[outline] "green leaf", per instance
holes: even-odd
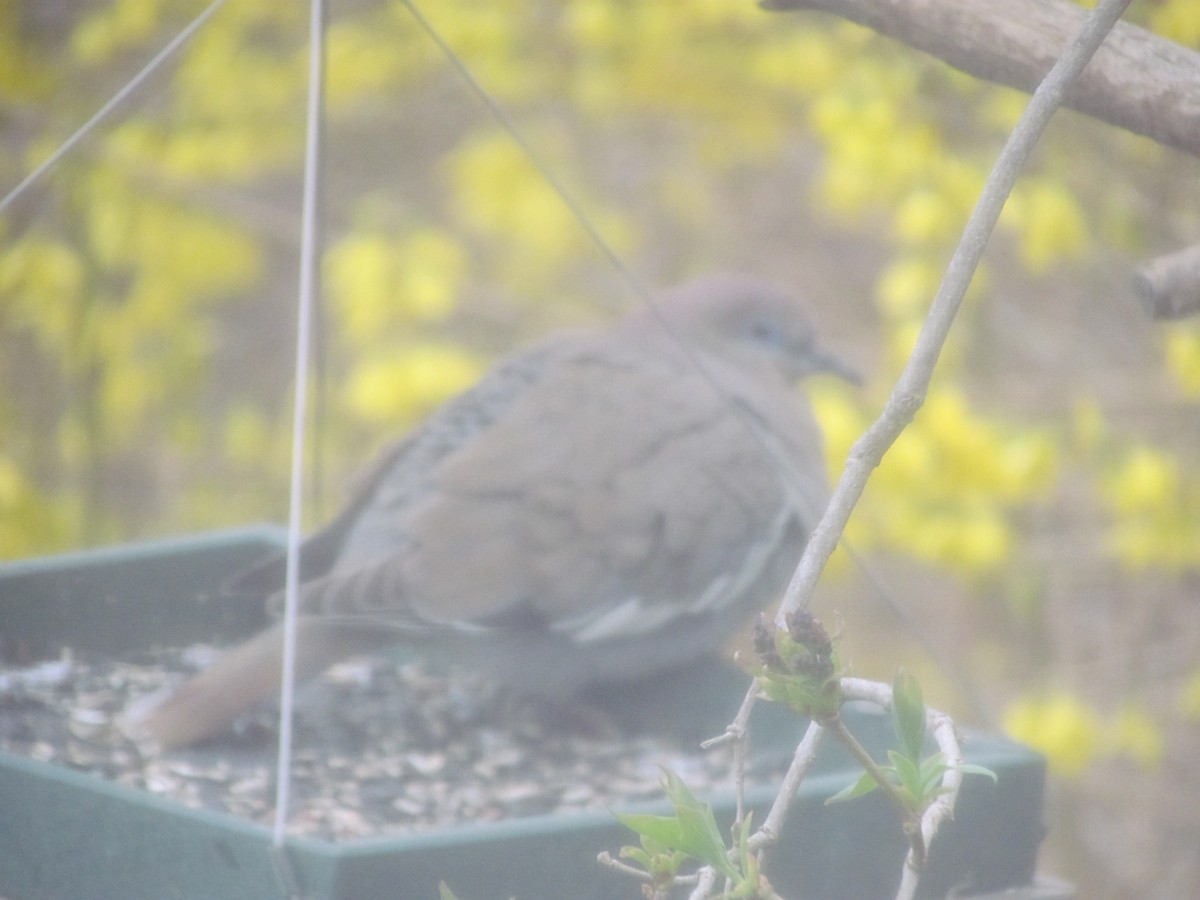
[[[457,896],[454,894],[444,881],[440,881],[439,884],[439,900],[458,900]]]
[[[680,851],[669,850],[652,838],[642,835],[642,847],[626,846],[620,849],[619,856],[640,866],[655,879],[664,878],[670,879],[676,876],[680,868],[688,859],[687,855]]]
[[[919,793],[922,780],[921,762],[919,758],[912,758],[900,752],[891,750],[888,755],[894,769],[901,784],[907,787],[915,793]]]
[[[920,767],[920,794],[927,797],[936,795],[942,792],[940,784],[944,775],[950,767],[944,753],[938,752],[923,760]]]
[[[635,832],[645,840],[656,842],[664,848],[671,849],[678,849],[682,842],[682,832],[678,818],[674,816],[658,816],[646,814],[627,814],[615,813],[616,819]]]
[[[906,669],[902,667],[897,670],[893,683],[892,719],[895,730],[900,742],[901,750],[909,759],[916,760],[920,758],[924,746],[926,729],[926,710],[919,681]]]
[[[742,822],[740,828],[734,836],[740,864],[740,870],[744,880],[753,883],[757,882],[757,858],[751,851],[749,847],[749,840],[752,833],[752,812]]]
[[[870,773],[864,772],[856,782],[826,800],[825,805],[842,802],[865,795],[879,787],[875,779]]]
[[[707,864],[728,877],[737,878],[739,873],[728,857],[725,845],[710,806],[698,799],[675,773],[664,769],[664,784],[665,790],[675,809],[675,816],[657,816],[641,814],[616,814],[617,819],[641,836],[658,842],[668,849],[681,851]]]
[[[700,859],[718,871],[731,877],[737,877],[737,870],[729,860],[724,840],[712,812],[711,805],[698,800],[679,776],[664,768],[666,793],[675,806],[680,828],[681,843],[676,847]]]
[[[652,862],[651,854],[645,849],[641,847],[625,846],[620,849],[619,854],[620,858],[630,860],[648,870],[651,868]]]
[[[964,774],[976,774],[990,777],[993,781],[998,783],[998,777],[997,773],[985,767],[979,765],[962,763],[959,767]]]

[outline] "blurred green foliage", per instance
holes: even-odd
[[[288,355],[293,325],[285,304],[266,302],[290,288],[303,116],[307,14],[301,4],[228,2],[169,68],[12,209],[0,232],[0,559],[143,535],[280,515],[286,476],[288,402],[260,366]],[[787,204],[805,204],[831,229],[871,229],[887,246],[872,296],[882,352],[871,390],[861,394],[823,383],[813,388],[835,469],[869,420],[905,358],[998,147],[1025,104],[1022,94],[976,81],[857,27],[822,17],[768,15],[746,0],[576,0],[538,3],[492,0],[485,4],[441,3],[427,14],[580,197],[601,230],[636,268],[683,276],[738,233],[721,188],[779,174],[774,193]],[[568,212],[514,143],[468,99],[401,3],[340,3],[329,24],[327,111],[331,146],[351,145],[372,172],[391,172],[409,193],[331,171],[325,272],[327,385],[320,462],[338,473],[364,461],[363,446],[402,429],[478,376],[506,331],[562,318],[552,303],[533,308],[510,299],[598,294],[595,256]],[[1089,499],[1109,529],[1105,553],[1125,572],[1176,578],[1200,570],[1200,475],[1170,447],[1113,429],[1084,384],[1073,422],[1047,422],[991,408],[963,386],[972,363],[966,342],[955,338],[924,408],[877,473],[850,531],[858,546],[910,557],[979,585],[1028,583],[1020,529],[1060,486],[1065,466],[1084,473]],[[179,0],[123,0],[73,5],[0,0],[0,183],[16,184],[204,4]],[[1171,162],[1170,153],[1108,128],[1103,148],[1048,137],[1005,211],[998,241],[1023,268],[1027,283],[1113,247],[1140,254],[1164,231],[1164,210],[1129,190],[1096,187]],[[1011,729],[1045,749],[1068,772],[1116,741],[1143,764],[1153,766],[1162,734],[1150,716],[1106,717],[1075,695],[1057,694],[1013,707]],[[1163,327],[1163,382],[1194,430],[1200,393],[1200,325]],[[1142,25],[1183,43],[1200,46],[1200,4],[1187,0],[1134,4]],[[983,270],[964,313],[967,331],[993,279]],[[634,163],[602,154],[622,141],[648,151]],[[805,235],[781,237],[780,253]]]

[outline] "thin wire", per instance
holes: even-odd
[[[627,266],[595,226],[582,206],[566,186],[558,178],[525,137],[506,111],[475,78],[457,54],[411,0],[402,0],[403,4],[429,38],[433,41],[468,88],[501,125],[568,209],[591,240],[639,298],[653,308],[655,304],[651,293]]]
[[[463,82],[507,133],[558,197],[596,247],[611,264],[632,292],[649,310],[658,323],[681,350],[695,370],[705,379],[717,396],[731,407],[744,425],[775,459],[782,477],[792,486],[797,502],[801,502],[803,492],[795,482],[793,470],[756,421],[725,389],[688,342],[676,332],[662,312],[653,294],[624,262],[596,227],[581,204],[530,143],[507,112],[475,78],[465,64],[416,5],[415,0],[401,0],[416,22],[439,49]],[[935,662],[953,677],[958,673],[957,667],[950,665],[931,638],[882,579],[843,538],[841,542],[886,603],[908,628]],[[979,715],[989,721],[992,717],[977,691],[964,681],[968,701]],[[803,508],[802,512],[814,524],[823,511]]]
[[[507,112],[475,78],[457,54],[418,8],[413,0],[401,0],[414,19],[436,45],[469,89],[509,135],[568,210],[596,247],[611,264],[632,292],[650,312],[658,324],[681,351],[688,362],[708,384],[716,396],[731,408],[744,426],[776,462],[780,474],[793,490],[798,502],[804,493],[787,461],[755,418],[728,392],[688,341],[678,333],[664,314],[654,295],[624,262],[596,227],[581,204],[529,142]],[[815,522],[821,510],[802,509],[803,513]]]
[[[138,86],[191,37],[224,4],[226,0],[215,0],[164,47],[123,87],[89,119],[69,137],[45,160],[29,174],[0,201],[0,214],[85,137],[111,112],[133,92]]]
[[[663,313],[653,294],[624,262],[594,224],[581,204],[529,142],[507,112],[475,78],[460,58],[412,0],[402,0],[403,4],[429,38],[433,41],[468,88],[503,128],[572,215],[591,241],[618,273],[631,291],[649,310],[657,322],[678,346],[692,365],[721,399],[738,409],[738,415],[763,443],[769,443],[754,421],[740,409],[718,380],[714,377],[690,344],[678,334]]]
[[[295,392],[285,586],[283,659],[280,701],[280,733],[277,764],[277,782],[273,845],[278,849],[283,846],[290,803],[290,766],[293,732],[292,724],[294,703],[296,624],[298,610],[300,546],[302,524],[304,451],[307,411],[307,388],[316,274],[317,196],[320,149],[320,119],[323,76],[323,0],[311,0],[310,13],[309,79],[306,106],[307,118],[305,152],[294,390]]]

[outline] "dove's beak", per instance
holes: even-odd
[[[833,353],[818,347],[810,350],[810,364],[813,372],[825,372],[841,378],[854,385],[862,385],[863,377],[857,370]]]

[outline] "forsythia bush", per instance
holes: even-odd
[[[262,304],[294,234],[306,64],[306,13],[299,4],[228,3],[193,39],[178,58],[0,222],[0,547],[0,557],[15,557],[129,535],[274,514],[283,494],[288,404],[239,370],[261,354],[287,355],[293,328]],[[872,416],[912,344],[946,261],[1002,139],[1024,106],[1023,94],[983,84],[844,22],[763,13],[747,0],[516,2],[430,4],[429,15],[480,81],[508,109],[621,253],[645,260],[678,256],[600,187],[588,188],[596,144],[655,135],[656,152],[616,167],[679,241],[708,247],[753,224],[725,221],[716,185],[785,168],[798,146],[811,146],[819,164],[807,182],[781,176],[777,193],[788,203],[812,206],[834,229],[871,225],[889,245],[873,294],[885,351],[872,390],[814,389],[835,466]],[[528,316],[530,308],[503,304],[511,295],[535,302],[568,281],[594,286],[595,251],[535,167],[460,88],[402,5],[382,3],[340,13],[329,23],[327,108],[334,159],[343,133],[366,158],[384,160],[409,193],[333,172],[324,271],[331,398],[324,424],[337,468],[361,459],[361,435],[395,431],[479,376],[494,345],[459,341],[474,296]],[[1002,576],[1019,540],[1016,513],[1053,495],[1071,439],[1047,424],[988,409],[960,387],[971,361],[955,342],[927,404],[872,482],[851,534],[861,545],[910,556],[970,578]],[[12,184],[47,155],[197,9],[182,0],[122,0],[86,5],[64,29],[35,29],[31,1],[0,0],[0,115],[25,124],[0,138],[0,182]],[[1105,430],[1104,448],[1077,457],[1110,524],[1110,554],[1129,571],[1185,572],[1200,569],[1200,479],[1166,450]],[[1033,280],[1099,249],[1099,231],[1136,236],[1153,229],[1156,211],[1093,194],[1080,170],[1107,160],[1048,140],[1005,211],[999,236]],[[1065,694],[1014,706],[1009,722],[1069,771],[1117,743],[1140,761],[1155,758],[1152,722],[1100,719],[1077,699]],[[1181,324],[1163,329],[1165,367],[1194,418],[1200,391],[1200,330]],[[1200,3],[1168,0],[1148,6],[1142,24],[1183,43],[1200,46]],[[1113,130],[1111,152],[1160,153]],[[990,283],[985,270],[963,315],[972,317]]]

